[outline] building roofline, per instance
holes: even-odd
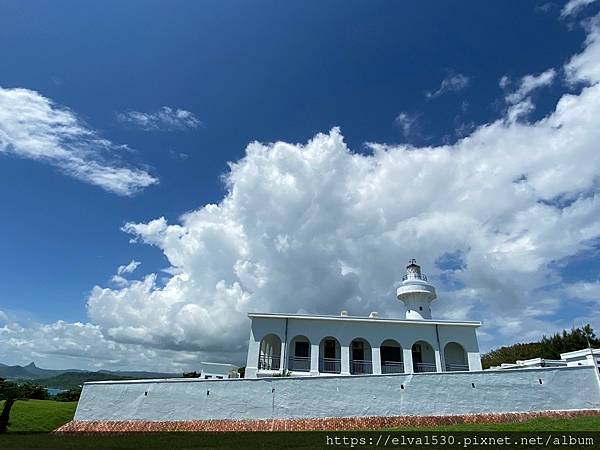
[[[248,318],[274,318],[287,319],[316,320],[325,320],[357,322],[398,323],[402,323],[420,325],[439,325],[481,327],[481,322],[477,321],[460,321],[438,320],[432,320],[422,319],[418,320],[404,319],[376,318],[372,318],[360,316],[345,316],[323,315],[297,314],[269,313],[248,313]]]
[[[584,348],[586,349],[582,349],[574,351],[564,353],[560,353],[561,359],[566,359],[578,357],[583,356],[587,356],[591,354],[595,356],[600,355],[600,349],[594,348]]]

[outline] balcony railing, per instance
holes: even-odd
[[[382,374],[399,373],[404,373],[404,366],[403,362],[389,361],[383,361],[381,365],[381,370]]]
[[[259,357],[258,370],[280,370],[280,356],[260,355]]]
[[[309,357],[290,356],[288,360],[288,369],[292,371],[302,371],[309,372],[311,364],[311,358]]]
[[[368,360],[351,360],[351,374],[357,375],[364,374],[372,374],[372,362]]]
[[[469,367],[468,365],[460,364],[448,364],[450,363],[446,364],[446,371],[469,371]]]
[[[426,276],[423,274],[418,274],[410,273],[412,274],[407,274],[403,275],[402,280],[403,281],[405,281],[409,279],[418,279],[424,281],[428,281]]]
[[[414,371],[417,372],[436,372],[437,370],[436,364],[432,363],[415,363],[414,366]]]
[[[319,371],[322,373],[341,373],[341,360],[334,358],[320,358]]]

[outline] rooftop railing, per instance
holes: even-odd
[[[405,281],[411,279],[418,279],[424,281],[428,281],[426,276],[424,274],[420,274],[410,273],[411,274],[406,274],[402,277],[402,281]]]
[[[320,358],[319,371],[322,373],[341,373],[341,360],[336,358]]]
[[[351,364],[350,370],[351,368],[351,374],[357,375],[364,374],[372,374],[372,361],[366,360],[352,360],[350,366]]]
[[[310,371],[311,359],[310,357],[290,356],[288,360],[288,369],[292,371],[303,371],[308,372]]]
[[[403,362],[391,361],[383,361],[381,365],[381,370],[382,374],[399,373],[404,373],[404,366]]]
[[[415,363],[414,366],[414,371],[418,373],[423,372],[436,372],[437,368],[435,363]]]
[[[280,370],[280,356],[261,355],[259,356],[258,369],[261,370]]]
[[[447,363],[446,366],[446,371],[469,371],[469,366],[464,364],[453,364]]]

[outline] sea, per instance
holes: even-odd
[[[47,388],[47,391],[50,396],[55,396],[59,393],[67,391],[65,389],[53,388]]]

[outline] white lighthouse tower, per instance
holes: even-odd
[[[412,258],[406,268],[406,272],[403,278],[402,284],[397,290],[397,298],[403,302],[406,308],[406,318],[414,320],[431,319],[431,303],[437,296],[434,286],[428,283],[426,276],[422,274],[420,266],[416,264],[416,260]]]

